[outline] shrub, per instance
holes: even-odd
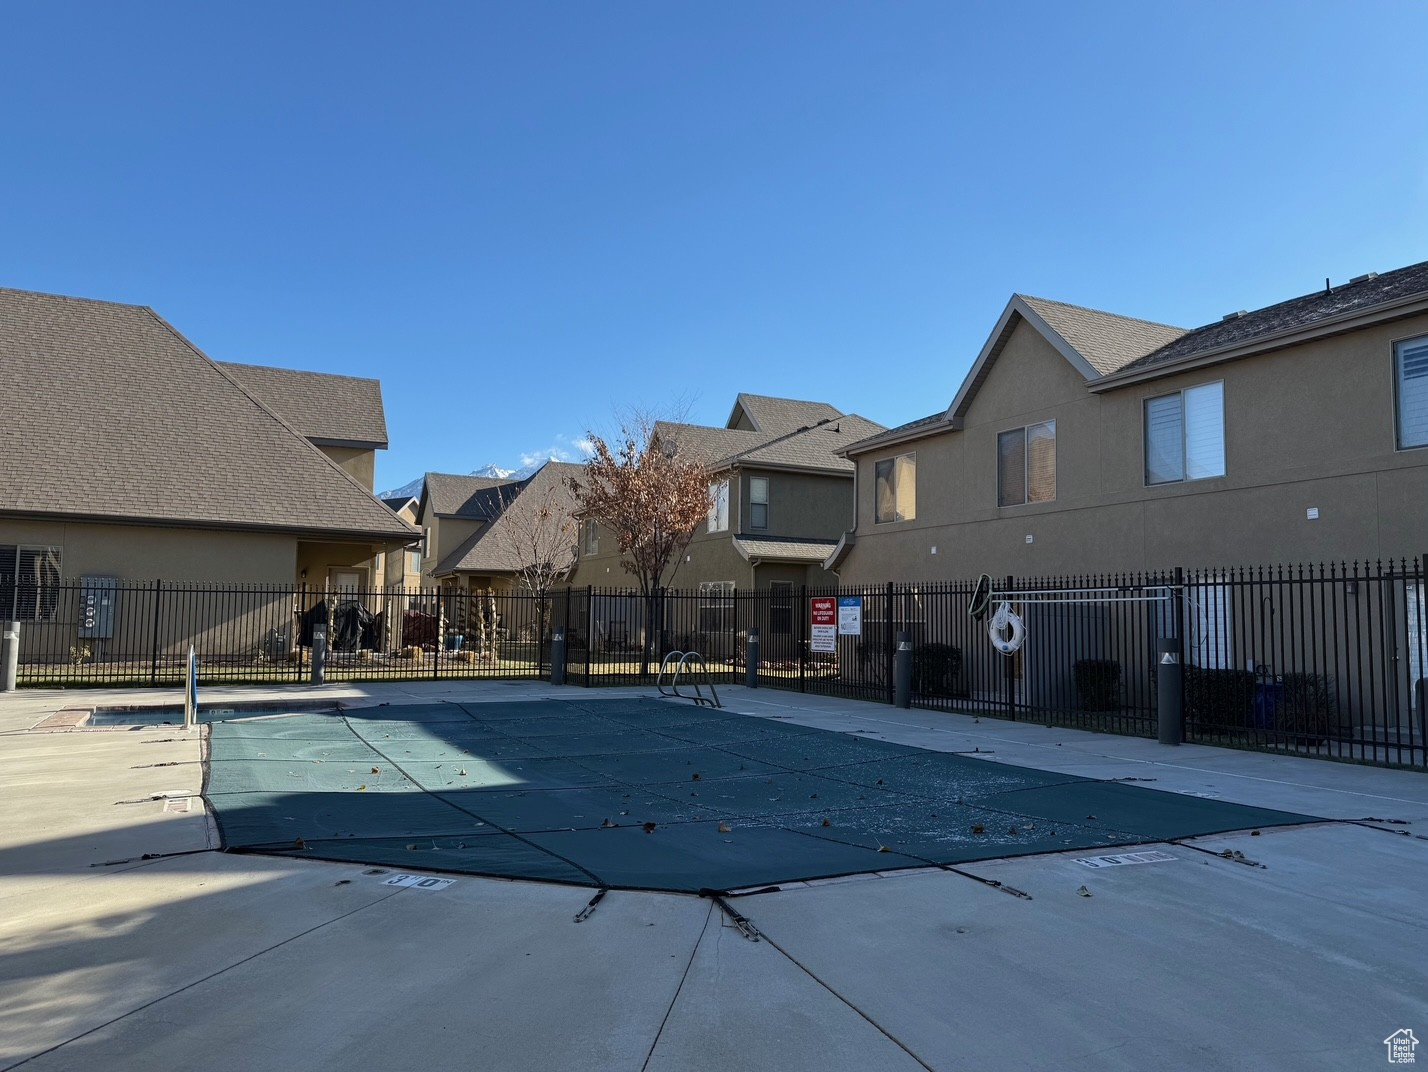
[[[1330,678],[1322,674],[1294,672],[1282,675],[1283,694],[1281,706],[1277,712],[1274,728],[1312,744],[1320,743],[1333,733],[1337,725],[1338,708],[1336,691]]]
[[[912,653],[912,693],[927,696],[962,696],[966,694],[963,678],[963,660],[961,648],[941,643],[928,643],[917,646]]]
[[[1184,704],[1186,721],[1210,727],[1248,728],[1252,724],[1256,679],[1253,672],[1233,669],[1210,669],[1186,664],[1183,669]]]
[[[1079,707],[1083,711],[1105,711],[1118,710],[1122,705],[1121,679],[1122,669],[1120,663],[1113,660],[1084,659],[1076,661],[1072,667]]]

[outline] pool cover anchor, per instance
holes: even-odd
[[[598,905],[603,899],[608,891],[608,888],[600,888],[596,893],[582,910],[575,915],[573,920],[574,924],[583,922],[591,916]]]
[[[760,942],[760,933],[754,924],[730,905],[724,898],[724,892],[709,889],[699,890],[699,896],[709,898],[720,909],[742,936],[752,942]]]

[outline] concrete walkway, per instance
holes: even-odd
[[[1172,859],[1091,869],[1070,853],[790,886],[730,902],[759,936],[755,942],[712,902],[689,896],[612,892],[580,923],[590,890],[460,876],[441,889],[391,885],[391,869],[221,854],[203,809],[199,736],[174,728],[36,730],[66,708],[178,700],[172,692],[25,692],[0,698],[0,1070],[332,1070],[379,1066],[535,1070],[1148,1069],[1340,1069],[1381,1067],[1385,1038],[1401,1028],[1428,1034],[1428,779],[1421,774],[1116,737],[762,690],[723,690],[729,709],[1002,761],[1351,821],[1154,846]],[[205,703],[326,698],[382,703],[650,694],[650,689],[585,691],[526,684],[441,682],[309,689],[207,689]]]

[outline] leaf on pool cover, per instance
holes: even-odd
[[[732,829],[726,822],[720,822],[718,826],[718,833],[729,833]]]
[[[657,828],[657,824],[654,822],[645,822],[643,825],[644,832],[648,834],[653,832]]]

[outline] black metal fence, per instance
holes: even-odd
[[[1025,642],[1008,657],[993,647],[986,623],[968,615],[974,583],[890,584],[861,588],[665,591],[648,598],[626,589],[565,588],[540,596],[527,592],[464,593],[396,588],[335,593],[294,588],[122,583],[108,590],[63,583],[27,593],[12,585],[12,605],[30,614],[22,624],[21,685],[177,685],[190,643],[198,654],[202,684],[309,680],[311,626],[325,617],[331,621],[327,680],[547,677],[552,632],[560,628],[567,638],[566,681],[576,685],[652,684],[663,656],[671,651],[699,651],[716,685],[745,681],[751,631],[759,631],[759,685],[885,703],[894,700],[894,659],[902,633],[911,647],[913,705],[1149,737],[1155,734],[1158,640],[1171,636],[1181,643],[1186,740],[1428,769],[1428,617],[1423,560],[1377,563],[995,580],[992,608],[1006,602],[1024,626]]]
[[[325,675],[329,681],[368,681],[455,677],[537,678],[549,675],[550,601],[524,592],[454,592],[432,589],[310,590],[306,586],[204,585],[156,581],[147,583],[87,584],[82,582],[51,584],[29,601],[30,620],[22,620],[18,683],[22,686],[172,686],[182,681],[190,644],[198,657],[200,684],[299,683],[311,680],[312,628],[321,621],[329,630]]]

